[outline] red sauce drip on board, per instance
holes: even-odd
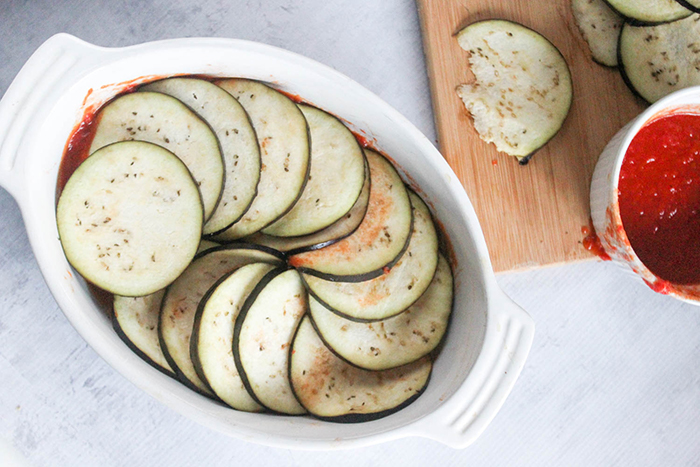
[[[639,258],[649,270],[661,279],[676,284],[700,284],[700,115],[686,114],[670,114],[656,119],[644,126],[634,138],[627,151],[621,168],[618,192],[620,212],[623,225],[631,246]]]
[[[581,229],[582,233],[585,237],[582,241],[584,248],[604,261],[608,261],[612,259],[606,252],[602,244],[593,227],[583,226]]]

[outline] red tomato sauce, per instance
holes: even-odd
[[[659,278],[674,284],[700,284],[700,115],[678,113],[662,116],[645,125],[634,138],[627,151],[621,169],[618,190],[620,213],[623,225],[631,246],[644,265]]]

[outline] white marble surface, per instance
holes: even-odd
[[[32,254],[16,203],[0,188],[0,465],[7,465],[12,457],[4,447],[12,446],[33,465],[308,465],[365,466],[378,465],[603,465],[700,465],[700,309],[655,294],[610,264],[592,262],[498,277],[505,290],[533,315],[538,327],[527,365],[503,409],[478,441],[467,450],[455,451],[430,440],[406,439],[368,448],[342,452],[316,453],[275,449],[238,441],[208,430],[163,407],[112,370],[84,342],[65,319],[44,284]],[[411,0],[302,1],[146,0],[0,0],[0,93],[5,91],[25,60],[48,36],[63,31],[104,46],[120,46],[158,39],[187,36],[216,36],[251,39],[283,47],[319,60],[347,74],[388,101],[432,139],[435,135],[416,8]]]

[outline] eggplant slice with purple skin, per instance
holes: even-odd
[[[212,391],[198,375],[191,360],[190,343],[197,309],[201,300],[213,285],[223,276],[245,265],[257,262],[263,262],[282,266],[284,258],[279,252],[265,247],[249,244],[232,244],[211,249],[197,255],[190,265],[167,290],[163,301],[159,318],[159,337],[164,355],[180,380],[189,387],[203,394],[213,396]]]
[[[307,315],[300,323],[293,341],[290,358],[289,377],[295,396],[308,412],[316,417],[327,421],[343,423],[356,423],[379,419],[401,410],[416,400],[427,385],[432,368],[432,361],[428,355],[414,362],[397,368],[381,371],[368,371],[353,366],[338,357],[326,347],[312,325],[311,318]]]
[[[217,137],[223,158],[225,173],[220,201],[213,213],[204,226],[204,235],[211,235],[222,231],[242,217],[249,207],[257,192],[257,187],[260,176],[260,151],[256,135],[245,111],[238,101],[221,88],[206,80],[191,78],[171,78],[150,83],[141,87],[138,92],[159,92],[176,98],[192,110],[211,127]]]
[[[147,92],[138,92],[119,96],[101,108],[98,114],[95,135],[90,148],[90,153],[115,142],[132,140],[149,142],[163,147],[181,159],[190,171],[199,188],[204,208],[204,221],[210,218],[220,199],[224,177],[224,164],[216,135],[204,121],[178,99],[161,93]]]
[[[414,361],[428,354],[437,347],[446,332],[452,309],[453,293],[453,279],[449,263],[441,254],[436,274],[430,285],[420,299],[399,315],[378,322],[360,323],[348,320],[327,309],[311,296],[309,300],[310,313],[317,331],[327,347],[343,359],[356,366],[369,370],[383,370],[397,367]]]
[[[196,184],[184,163],[170,151],[154,144],[138,141],[130,141],[111,144],[97,151],[83,162],[69,179],[59,199],[56,214],[57,225],[62,247],[69,262],[86,280],[111,293],[127,296],[141,296],[156,292],[172,283],[193,259],[200,241],[203,221],[201,198]]]
[[[617,50],[620,32],[625,21],[623,17],[613,10],[605,0],[572,0],[571,3],[574,19],[590,51],[595,62],[604,66],[613,67],[618,67],[618,54]]]
[[[369,169],[365,161],[366,168],[364,186],[354,206],[340,219],[323,230],[309,235],[297,237],[276,237],[259,232],[245,239],[245,241],[270,247],[290,255],[322,248],[342,239],[353,233],[360,225],[367,210],[371,183],[369,173]]]
[[[679,4],[695,13],[700,13],[700,0],[676,0]]]
[[[633,92],[648,102],[653,103],[672,92],[691,86],[700,84],[700,14],[695,14],[689,17],[670,23],[655,26],[639,27],[626,24],[623,28],[620,36],[619,53],[620,71],[625,81]]]
[[[351,210],[361,193],[365,178],[365,159],[363,151],[352,132],[337,118],[317,108],[299,103],[299,107],[308,123],[311,141],[311,167],[307,183],[300,197],[291,210],[280,219],[263,230],[265,234],[281,237],[295,237],[312,234],[326,228],[343,217]]]
[[[514,22],[502,20],[485,20],[470,24],[457,34],[458,43],[469,55],[470,68],[475,77],[475,82],[458,86],[456,91],[473,119],[475,129],[482,140],[495,145],[497,150],[516,157],[521,165],[525,165],[537,151],[550,141],[562,127],[569,112],[573,97],[573,88],[569,68],[564,58],[557,48],[541,34]]]
[[[168,375],[175,377],[175,374],[165,357],[161,348],[158,333],[158,322],[161,305],[165,290],[164,288],[152,294],[138,297],[127,297],[114,295],[113,306],[113,327],[122,340],[138,355],[148,363]],[[220,246],[218,244],[205,240],[201,240],[197,253]]]
[[[399,259],[409,243],[413,222],[411,205],[407,190],[396,170],[386,158],[371,150],[365,151],[370,170],[371,186],[367,211],[359,227],[350,235],[341,240],[323,248],[294,255],[289,259],[289,264],[307,274],[331,280],[347,282],[357,282],[371,279],[382,275],[385,269],[393,266]]]
[[[244,266],[224,276],[213,285],[200,301],[196,312],[190,344],[190,356],[198,377],[224,402],[233,408],[242,411],[257,412],[263,409],[251,395],[242,381],[242,376],[238,370],[232,351],[234,330],[234,324],[248,297],[262,278],[277,266],[265,263],[252,263]]]
[[[306,291],[298,273],[292,269],[278,269],[269,272],[259,283],[247,299],[236,321],[233,336],[233,354],[238,371],[244,384],[248,391],[258,403],[274,412],[291,415],[299,415],[307,412],[295,398],[288,379],[289,353],[295,332],[308,307]]]
[[[382,320],[401,313],[417,301],[429,286],[435,273],[438,263],[438,236],[428,207],[416,193],[408,192],[413,206],[413,228],[408,247],[395,265],[380,276],[362,282],[350,282],[330,281],[308,274],[303,274],[304,280],[311,294],[327,308],[349,320],[362,322]]]
[[[301,195],[307,182],[310,168],[310,140],[308,127],[305,117],[297,105],[285,95],[259,82],[243,79],[234,78],[219,81],[215,83],[233,96],[243,107],[249,116],[258,139],[261,159],[261,172],[256,195],[246,213],[236,222],[228,228],[214,237],[215,241],[232,241],[251,235],[275,222],[291,210]]]
[[[679,2],[675,0],[606,0],[611,8],[626,19],[628,24],[636,26],[652,25],[668,23],[691,16],[692,12],[686,8]]]

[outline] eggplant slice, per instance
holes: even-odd
[[[526,164],[534,153],[548,142],[561,128],[569,111],[572,100],[572,82],[567,63],[557,48],[542,35],[523,26],[509,21],[499,20],[487,20],[474,23],[461,30],[457,37],[460,46],[470,54],[469,59],[470,67],[475,77],[475,83],[459,85],[457,93],[474,119],[474,126],[481,139],[488,143],[494,143],[497,150],[516,157],[521,164]]]
[[[304,279],[312,295],[326,307],[347,319],[355,321],[371,321],[382,320],[401,313],[418,300],[430,285],[438,264],[438,236],[428,208],[418,195],[409,192],[414,211],[413,231],[407,250],[393,267],[382,275],[367,281],[357,282],[337,282],[325,280],[315,276],[304,274]]]
[[[637,25],[651,25],[671,22],[688,17],[693,13],[675,0],[606,0],[610,7],[628,20],[628,22]]]
[[[571,2],[574,19],[591,52],[593,60],[602,65],[615,68],[618,64],[618,43],[620,32],[624,23],[624,18],[611,8],[605,0],[572,0]]]
[[[245,239],[249,242],[267,246],[292,255],[303,251],[319,249],[346,237],[355,231],[362,221],[367,210],[370,191],[370,179],[368,165],[365,171],[365,180],[359,197],[349,212],[340,219],[328,227],[318,232],[309,235],[297,237],[276,237],[259,232]]]
[[[302,317],[307,311],[307,296],[299,275],[294,269],[270,271],[249,296],[236,322],[233,340],[233,353],[238,370],[248,391],[260,404],[273,411],[291,415],[298,415],[307,412],[294,397],[288,378],[289,356],[292,339]]]
[[[259,82],[242,79],[226,79],[215,83],[232,95],[244,108],[251,120],[258,139],[261,153],[261,171],[257,194],[246,213],[230,227],[215,237],[216,240],[231,241],[253,234],[274,222],[290,211],[301,195],[308,178],[310,167],[310,141],[307,123],[301,111],[294,102],[284,95]]]
[[[700,13],[700,0],[675,0],[684,7],[696,13]]]
[[[261,407],[251,396],[244,385],[234,360],[232,347],[233,343],[234,323],[247,298],[262,278],[277,266],[264,263],[253,263],[242,267],[224,276],[212,286],[199,303],[195,318],[190,346],[191,358],[198,376],[224,402],[234,409],[251,412],[261,411]]]
[[[210,249],[200,254],[167,290],[163,301],[159,318],[159,337],[164,355],[180,380],[190,387],[207,395],[211,395],[211,390],[198,376],[191,359],[190,350],[190,343],[196,312],[200,301],[211,287],[223,276],[245,265],[257,262],[281,265],[284,260],[273,250],[251,244],[238,244]]]
[[[204,220],[209,219],[217,205],[221,194],[224,176],[224,165],[217,138],[207,124],[179,100],[161,93],[145,92],[138,92],[120,96],[107,104],[99,112],[95,134],[90,150],[91,154],[103,147],[116,142],[134,140],[149,142],[163,147],[173,153],[185,163],[199,187],[204,207]]]
[[[340,219],[350,211],[360,195],[364,182],[365,163],[363,151],[351,131],[335,117],[315,107],[300,104],[299,106],[309,126],[311,141],[311,167],[308,181],[301,196],[289,213],[263,230],[264,234],[286,237],[293,237],[312,234],[329,226]]]
[[[374,151],[365,150],[370,172],[371,186],[367,211],[360,226],[349,236],[321,249],[296,254],[290,258],[289,263],[303,272],[332,280],[349,281],[367,280],[383,274],[383,268],[393,266],[407,247],[412,228],[412,210],[408,193],[399,175],[388,160]]]
[[[437,271],[430,285],[423,295],[409,308],[399,315],[385,320],[369,323],[359,323],[344,319],[326,308],[312,297],[309,300],[310,313],[316,328],[324,343],[339,356],[354,365],[369,370],[383,370],[400,366],[414,361],[426,355],[436,348],[446,331],[452,309],[453,293],[453,278],[449,263],[441,254],[439,261]]]
[[[215,210],[204,226],[204,235],[210,235],[224,230],[243,216],[255,197],[260,176],[260,152],[256,136],[247,114],[239,102],[224,90],[208,81],[190,78],[171,78],[151,83],[140,88],[140,92],[147,91],[163,93],[178,99],[191,109],[211,127],[218,139],[223,158],[225,173],[221,199]]]
[[[176,375],[163,355],[158,338],[158,316],[165,288],[152,294],[141,297],[127,297],[115,295],[113,303],[113,327],[122,340],[138,355],[147,362],[164,373],[174,377]]]
[[[686,87],[700,84],[700,15],[695,14],[687,18],[670,23],[647,27],[637,27],[626,24],[621,32],[619,48],[621,71],[626,82],[634,92],[650,103],[654,103],[661,98],[675,91]]]
[[[113,327],[122,340],[138,355],[147,362],[164,373],[174,377],[175,374],[163,354],[158,335],[158,322],[161,305],[165,289],[161,289],[155,293],[139,297],[127,297],[114,295],[113,304]],[[220,246],[213,241],[201,240],[197,253]]]
[[[107,146],[96,152],[79,166],[67,183],[58,202],[57,213],[57,225],[63,249],[69,262],[86,279],[101,288],[117,295],[140,296],[156,292],[174,281],[194,257],[200,240],[203,218],[201,199],[196,184],[186,166],[175,155],[161,147],[147,142],[122,142]]]
[[[353,366],[338,357],[326,347],[314,329],[308,314],[301,322],[294,338],[290,360],[289,378],[296,397],[309,413],[326,421],[353,423],[374,420],[387,416],[405,407],[417,399],[427,384],[432,367],[431,358],[427,356],[402,367],[381,371],[368,371]]]

